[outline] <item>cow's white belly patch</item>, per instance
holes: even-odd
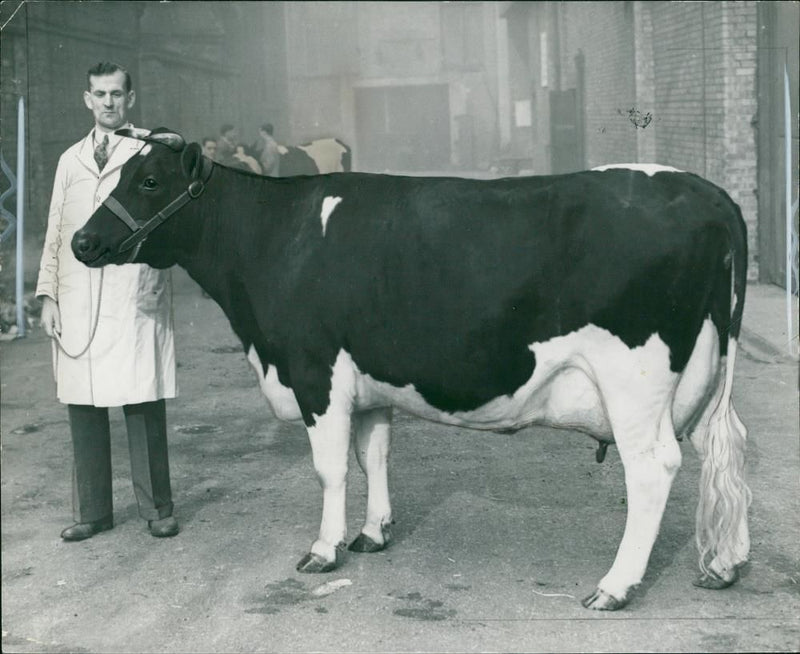
[[[615,164],[609,164],[595,167],[591,170],[600,172],[611,169],[627,169],[637,171],[645,172],[648,176],[652,176],[656,173],[661,172],[670,172],[677,173],[684,172],[674,167],[653,163],[619,163]]]
[[[342,200],[342,197],[327,196],[323,199],[320,218],[321,220],[323,237],[325,234],[328,221],[332,213],[336,207]]]
[[[641,346],[629,349],[620,339],[604,329],[589,325],[573,333],[528,346],[536,357],[536,367],[530,379],[512,394],[493,399],[475,410],[448,413],[430,405],[411,383],[401,388],[375,379],[359,370],[349,353],[341,349],[332,371],[331,398],[338,398],[337,407],[343,402],[356,411],[385,406],[394,406],[425,419],[453,425],[485,430],[512,430],[535,424],[583,431],[603,440],[614,440],[606,405],[611,401],[625,406],[625,422],[648,420],[657,403],[671,396],[673,424],[678,435],[691,426],[713,391],[720,368],[716,331],[709,317],[703,324],[688,364],[680,376],[670,371],[670,350],[656,333]],[[256,372],[261,389],[277,418],[287,421],[301,421],[302,415],[293,391],[280,383],[275,367],[270,365],[265,373],[255,350],[252,346],[246,356]]]
[[[266,374],[254,347],[252,345],[247,354],[247,358],[255,370],[262,392],[267,399],[276,417],[281,420],[288,421],[298,421],[303,418],[293,390],[280,383],[276,368],[269,364]]]
[[[653,397],[663,397],[675,382],[675,375],[669,372],[669,347],[655,334],[642,346],[630,349],[620,339],[603,329],[590,325],[571,334],[528,346],[536,354],[536,367],[530,379],[512,395],[499,397],[472,411],[449,413],[430,406],[411,384],[401,389],[376,380],[356,369],[355,407],[362,408],[391,404],[421,417],[443,423],[486,430],[511,430],[534,424],[580,430],[604,439],[612,439],[612,433],[604,398],[609,393],[624,393],[627,384],[654,384]],[[631,406],[632,418],[636,420],[636,413],[648,407]]]

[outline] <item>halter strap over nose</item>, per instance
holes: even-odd
[[[135,232],[139,230],[139,226],[125,208],[113,197],[109,195],[103,204],[127,225],[131,230]]]

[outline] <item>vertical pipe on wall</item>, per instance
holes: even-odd
[[[793,315],[792,271],[793,267],[792,226],[793,209],[792,204],[792,132],[790,86],[788,70],[788,62],[785,61],[784,72],[784,135],[785,173],[785,200],[786,222],[786,259],[785,266],[787,333],[789,353],[793,350],[793,340],[794,331],[792,327]]]
[[[24,226],[25,170],[25,116],[24,99],[20,96],[18,104],[17,177],[16,210],[17,223],[16,234],[16,295],[17,337],[24,337],[26,330],[26,321],[24,303],[24,250],[23,246]]]

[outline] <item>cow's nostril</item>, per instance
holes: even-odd
[[[97,239],[83,232],[79,232],[74,235],[72,243],[73,251],[77,256],[84,256],[93,250],[95,247]]]
[[[91,243],[89,237],[82,236],[77,239],[76,244],[77,249],[80,253],[84,253],[91,249]]]

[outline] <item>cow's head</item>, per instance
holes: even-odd
[[[202,155],[200,144],[194,143],[187,145],[181,136],[163,127],[152,131],[134,129],[120,129],[117,134],[141,140],[145,143],[140,152],[125,163],[121,171],[119,182],[110,195],[72,239],[72,249],[77,259],[90,267],[137,262],[161,268],[173,265],[179,252],[192,244],[192,234],[198,231],[187,226],[181,227],[182,217],[189,212],[183,208],[201,194],[210,175],[213,163]],[[148,238],[153,231],[157,236]]]

